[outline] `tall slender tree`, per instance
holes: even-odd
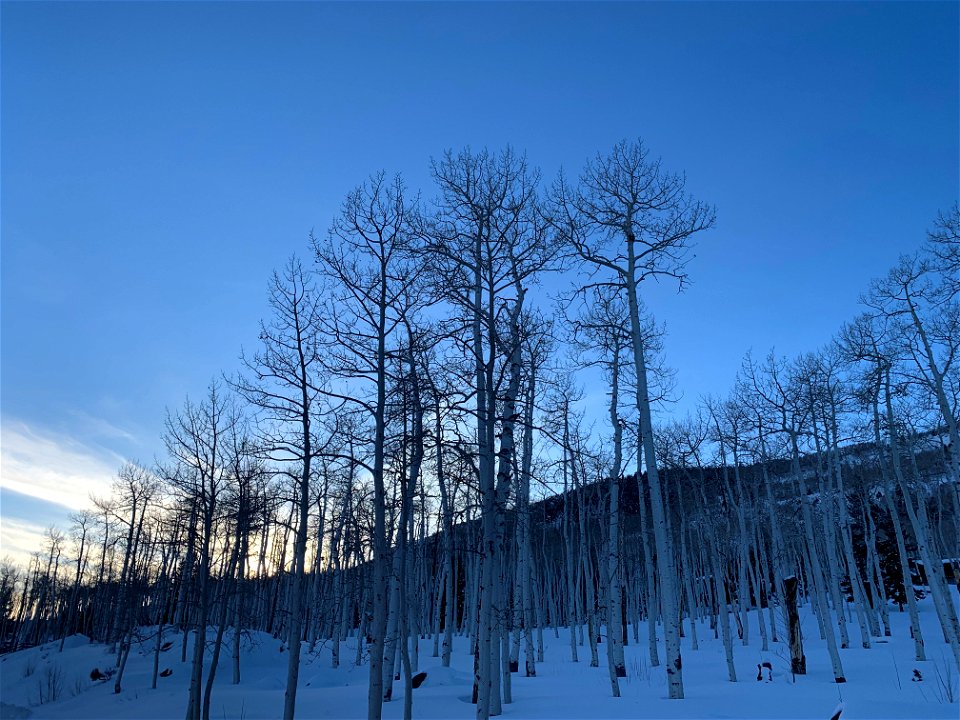
[[[667,524],[667,494],[662,486],[656,458],[648,376],[648,352],[642,337],[640,284],[647,278],[673,277],[682,288],[687,279],[686,267],[693,238],[714,225],[714,209],[688,195],[684,176],[668,173],[641,142],[621,141],[606,155],[598,155],[585,165],[578,188],[570,188],[561,176],[555,185],[555,221],[573,251],[588,268],[603,274],[596,282],[614,286],[622,291],[628,306],[633,361],[636,378],[636,403],[656,542],[667,660],[666,667],[670,698],[683,698],[682,666],[679,637],[679,611],[674,546]]]

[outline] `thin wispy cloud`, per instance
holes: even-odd
[[[83,427],[90,436],[107,440],[118,440],[135,445],[141,445],[140,439],[129,431],[103,418],[94,416],[87,412],[78,409],[74,409],[67,412],[73,420],[73,427]]]
[[[3,418],[0,422],[0,487],[75,510],[91,506],[90,495],[106,496],[109,492],[111,481],[124,458],[110,451],[97,447],[92,447],[67,436],[33,426],[22,421]]]
[[[0,547],[4,559],[8,558],[24,567],[28,566],[32,553],[43,550],[47,527],[30,521],[18,518],[12,518],[5,515],[0,518]]]

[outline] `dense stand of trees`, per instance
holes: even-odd
[[[377,720],[397,681],[404,682],[404,716],[411,717],[421,638],[433,637],[433,655],[449,666],[454,635],[469,637],[478,720],[497,714],[512,700],[511,673],[536,675],[545,633],[569,627],[572,662],[586,645],[593,666],[604,652],[614,696],[625,673],[624,649],[648,625],[650,665],[664,667],[670,698],[683,698],[682,637],[694,652],[705,628],[723,640],[729,681],[737,681],[734,657],[756,627],[764,651],[781,642],[795,674],[808,670],[796,604],[810,604],[837,682],[844,682],[843,648],[890,634],[889,613],[907,608],[918,661],[926,656],[914,585],[920,579],[933,598],[942,633],[960,666],[960,625],[949,581],[960,579],[960,511],[958,210],[939,217],[924,246],[864,292],[863,311],[821,350],[796,358],[748,356],[728,396],[704,399],[692,417],[658,422],[656,409],[673,391],[662,335],[643,304],[643,281],[657,276],[685,283],[692,242],[714,224],[713,209],[688,195],[683,177],[667,172],[640,142],[623,143],[589,161],[575,184],[562,177],[547,189],[524,157],[512,151],[447,153],[433,163],[434,201],[412,197],[399,177],[374,176],[349,194],[325,238],[311,238],[312,264],[293,258],[269,283],[271,314],[237,376],[211,383],[204,397],[167,414],[164,456],[153,468],[132,463],[120,468],[112,494],[77,515],[65,533],[53,528],[28,567],[0,566],[0,637],[9,651],[81,633],[116,650],[115,691],[120,692],[127,658],[135,642],[154,648],[154,688],[162,649],[178,640],[180,660],[191,674],[185,717],[207,720],[220,657],[230,655],[233,683],[241,683],[243,633],[259,629],[284,640],[289,671],[283,715],[294,717],[301,651],[325,655],[332,665],[369,663],[369,718]],[[546,304],[546,281],[569,284],[558,310]],[[356,638],[352,657],[340,654],[347,638]]]

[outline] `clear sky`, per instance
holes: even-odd
[[[857,311],[857,295],[902,252],[916,250],[936,214],[959,198],[958,3],[692,3],[592,4],[2,3],[0,135],[2,270],[2,404],[0,408],[0,554],[29,549],[36,531],[84,502],[87,489],[102,491],[124,456],[150,463],[159,451],[164,406],[176,407],[221,372],[235,370],[240,347],[255,345],[268,274],[293,252],[306,253],[310,229],[324,232],[346,191],[376,170],[403,171],[410,186],[429,190],[428,159],[448,148],[514,145],[551,178],[561,166],[576,175],[585,158],[623,138],[641,137],[670,169],[686,172],[690,191],[717,206],[717,229],[703,237],[690,270],[695,284],[681,297],[666,289],[651,293],[649,305],[669,329],[666,351],[688,403],[707,392],[726,393],[748,347],[790,354],[816,348]]]

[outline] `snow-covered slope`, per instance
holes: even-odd
[[[752,647],[735,646],[738,683],[727,682],[722,644],[705,623],[699,626],[700,650],[693,651],[687,638],[683,639],[685,701],[667,700],[663,668],[649,667],[644,624],[639,641],[626,648],[628,676],[621,684],[623,697],[611,698],[604,643],[600,645],[601,667],[589,668],[589,647],[582,648],[579,663],[570,662],[566,630],[544,632],[545,662],[538,665],[536,679],[513,674],[513,703],[504,707],[503,718],[829,718],[841,701],[844,706],[842,720],[861,718],[958,718],[958,675],[943,640],[929,599],[920,604],[929,661],[914,663],[907,614],[892,612],[893,638],[876,639],[872,649],[852,648],[841,651],[848,683],[834,685],[824,644],[818,638],[815,618],[807,611],[803,616],[808,675],[794,679],[789,673],[789,656],[783,643],[771,644],[771,652],[760,652],[758,628],[751,628]],[[161,654],[160,668],[173,670],[151,691],[152,646],[133,649],[120,694],[113,694],[113,682],[91,682],[90,670],[111,668],[114,658],[106,646],[90,644],[83,636],[69,637],[61,654],[58,642],[0,657],[3,718],[130,718],[159,719],[184,717],[190,663],[180,663],[180,638],[167,631],[175,646]],[[243,642],[241,685],[231,685],[229,649],[225,647],[211,704],[211,718],[276,718],[282,715],[286,660],[280,641],[262,633],[251,633]],[[342,650],[343,666],[331,670],[329,649],[318,646],[312,655],[305,648],[297,701],[297,718],[366,718],[367,666],[354,666],[355,648],[352,638]],[[444,668],[432,656],[432,639],[421,640],[419,669],[428,673],[425,683],[414,692],[414,718],[473,718],[475,709],[470,703],[472,662],[466,638],[457,638],[452,668]],[[393,701],[384,705],[384,718],[402,718],[403,683],[397,682]],[[773,667],[773,682],[756,680],[757,664],[768,660]],[[917,669],[923,681],[912,680]]]

